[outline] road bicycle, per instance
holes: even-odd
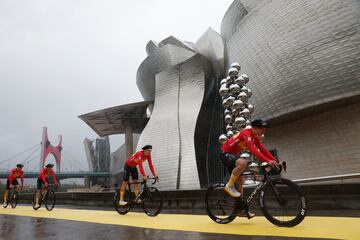
[[[17,204],[18,204],[19,196],[20,187],[17,185],[13,185],[11,190],[10,191],[9,196],[5,205],[2,206],[5,208],[9,205],[9,202],[12,208],[16,208]]]
[[[48,211],[54,210],[53,209],[56,203],[56,197],[54,189],[56,189],[56,185],[55,187],[54,184],[49,184],[49,186],[44,188],[41,192],[40,198],[39,207],[36,207],[36,190],[33,196],[33,200],[32,205],[34,210],[38,210],[41,206],[43,203]]]
[[[131,186],[135,183],[129,183],[127,187],[126,191],[124,195],[124,199],[127,203],[126,205],[122,206],[119,205],[120,195],[120,189],[116,190],[114,197],[114,207],[117,212],[122,215],[126,214],[133,208],[137,205],[141,205],[144,211],[148,216],[155,217],[161,212],[163,203],[163,199],[158,189],[154,187],[150,187],[147,185],[147,181],[143,180],[140,185],[144,185],[142,191],[136,196],[131,190]],[[154,177],[155,178],[148,178],[149,180],[153,180],[152,185],[158,181],[158,178]]]
[[[265,218],[275,225],[282,227],[292,227],[297,225],[303,221],[306,215],[307,209],[306,199],[302,190],[297,184],[288,179],[280,177],[281,170],[286,171],[286,162],[281,163],[279,169],[272,169],[270,165],[266,163],[260,164],[253,162],[248,166],[248,171],[241,175],[246,176],[253,176],[259,179],[252,193],[247,197],[234,198],[228,195],[224,190],[225,184],[221,183],[210,185],[207,191],[205,200],[207,213],[210,218],[217,223],[222,224],[226,224],[231,222],[236,218],[239,213],[244,213],[248,214],[250,202],[253,200],[255,195],[260,191],[259,204],[260,208]]]

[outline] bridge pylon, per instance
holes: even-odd
[[[55,158],[56,163],[57,167],[57,171],[58,173],[60,172],[61,160],[62,140],[62,136],[60,135],[58,136],[59,140],[59,142],[57,146],[53,146],[49,140],[47,131],[47,127],[43,127],[42,139],[41,146],[40,165],[40,169],[43,169],[45,165],[45,161],[49,153],[50,154],[51,153]]]

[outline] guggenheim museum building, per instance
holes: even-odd
[[[102,137],[117,134],[125,134],[125,144],[111,154],[110,169],[116,174],[121,172],[125,159],[146,144],[153,144],[152,156],[155,168],[161,179],[158,186],[162,190],[187,189],[201,189],[214,182],[223,181],[226,173],[218,157],[221,146],[218,139],[225,127],[222,100],[218,92],[221,80],[226,76],[230,63],[237,62],[241,65],[241,73],[246,73],[250,80],[248,84],[253,93],[251,101],[255,108],[252,118],[264,118],[271,126],[263,140],[267,148],[276,150],[279,159],[288,162],[287,178],[298,179],[356,173],[360,173],[360,2],[356,0],[307,1],[259,0],[234,0],[224,15],[219,33],[209,27],[194,43],[171,36],[160,41],[150,40],[145,47],[147,56],[138,68],[136,83],[145,101],[107,108],[79,116]]]

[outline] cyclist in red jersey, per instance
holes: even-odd
[[[256,119],[251,122],[251,126],[244,129],[229,139],[223,144],[221,149],[222,151],[221,157],[222,162],[226,165],[229,171],[230,178],[224,189],[227,193],[233,197],[240,197],[243,193],[243,177],[239,176],[246,170],[249,162],[249,156],[241,156],[241,153],[245,150],[249,150],[252,155],[265,162],[267,162],[273,167],[279,168],[278,162],[275,157],[268,151],[264,147],[261,142],[261,137],[265,132],[268,126],[267,126],[266,122],[260,119]],[[256,215],[249,213],[245,216],[254,217]],[[235,187],[235,183],[237,183],[237,186],[240,192],[239,193]],[[240,214],[242,217],[246,214]]]
[[[41,171],[39,176],[37,180],[37,184],[36,201],[35,208],[39,208],[40,207],[39,203],[41,192],[42,186],[44,183],[46,189],[47,187],[48,189],[49,184],[47,181],[47,177],[52,176],[53,181],[55,185],[57,185],[57,181],[54,170],[53,171],[54,164],[47,164],[43,170]]]
[[[8,176],[6,184],[6,190],[4,194],[4,202],[3,204],[5,208],[7,205],[10,189],[12,185],[16,186],[16,191],[18,192],[20,191],[19,184],[17,180],[18,177],[20,177],[21,181],[21,188],[23,188],[24,178],[24,171],[22,170],[24,166],[23,164],[17,164],[16,167],[11,170],[9,175]]]
[[[137,196],[139,192],[138,183],[138,172],[136,166],[139,165],[140,172],[143,177],[144,180],[147,180],[149,178],[145,174],[142,163],[147,160],[149,165],[149,167],[154,177],[158,177],[155,172],[152,162],[151,157],[152,146],[150,145],[145,145],[142,149],[142,151],[139,151],[134,154],[125,162],[124,169],[125,172],[123,176],[123,180],[120,191],[120,198],[119,205],[123,206],[127,204],[127,203],[124,199],[125,191],[128,184],[130,173],[134,182],[134,190],[135,196]]]

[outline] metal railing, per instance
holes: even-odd
[[[300,183],[307,183],[322,182],[327,181],[340,180],[342,181],[346,179],[351,179],[360,178],[360,173],[355,173],[351,174],[346,174],[329,176],[317,177],[312,178],[298,179],[292,180],[293,182]]]

